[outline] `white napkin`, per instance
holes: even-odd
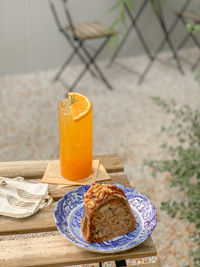
[[[32,183],[24,181],[24,178],[20,177],[18,177],[11,179],[3,177],[0,177],[9,184],[18,188],[25,190],[26,192],[41,196],[37,199],[33,199],[35,200],[23,198],[19,195],[15,189],[11,188],[8,186],[4,186],[0,185],[0,192],[2,192],[10,196],[15,197],[19,200],[21,201],[28,202],[32,202],[33,204],[32,206],[20,208],[15,206],[16,205],[10,205],[8,201],[7,196],[3,195],[0,194],[0,215],[1,215],[18,218],[23,218],[28,217],[36,213],[38,210],[50,205],[51,204],[53,200],[48,194],[48,185],[43,183]]]

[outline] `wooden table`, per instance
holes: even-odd
[[[72,265],[111,261],[121,261],[127,259],[145,257],[156,256],[157,252],[152,240],[151,237],[138,246],[130,250],[115,254],[102,254],[85,251],[73,245],[64,237],[61,235],[53,235],[24,238],[15,238],[12,240],[6,240],[4,239],[0,241],[0,266],[4,267],[19,266],[57,266]],[[56,231],[57,229],[54,220],[53,215],[57,200],[61,198],[67,191],[74,190],[75,186],[66,188],[59,188],[54,185],[49,185],[49,193],[53,198],[55,202],[49,207],[40,211],[34,216],[24,219],[16,219],[0,216],[0,236],[7,235],[31,233],[36,233]],[[37,161],[27,161],[5,162],[0,162],[0,176],[11,177],[21,176],[36,182],[43,176],[48,160],[41,160]],[[118,155],[103,155],[94,157],[94,158],[99,159],[109,173],[113,173],[111,176],[112,180],[108,183],[118,183],[130,187],[128,180],[125,174],[121,173],[115,174],[118,172],[123,172],[123,166]],[[159,266],[157,263],[152,265],[145,265],[154,267]]]

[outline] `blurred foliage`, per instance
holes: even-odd
[[[187,27],[188,31],[192,32],[193,33],[200,33],[200,25],[196,24],[198,25],[194,24],[187,24]]]
[[[200,32],[200,24],[187,24],[187,27],[188,31],[189,31],[194,34],[199,34]],[[200,66],[198,69],[197,67],[197,73],[196,78],[200,83]]]
[[[191,237],[193,241],[197,243],[197,248],[191,251],[191,257],[194,265],[192,266],[199,267],[200,265],[200,111],[191,109],[187,104],[179,108],[173,99],[168,103],[158,97],[154,97],[153,101],[171,115],[171,122],[169,127],[162,127],[161,131],[166,133],[169,136],[178,138],[178,146],[172,146],[167,143],[163,144],[163,149],[168,152],[169,159],[161,160],[153,160],[144,162],[148,165],[152,167],[154,176],[159,172],[170,172],[170,186],[175,187],[180,191],[184,192],[185,198],[178,201],[174,201],[170,200],[162,203],[160,208],[165,211],[173,217],[177,215],[181,219],[183,219],[195,225],[194,231]]]

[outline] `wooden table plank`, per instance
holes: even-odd
[[[39,237],[25,239],[11,240],[4,240],[0,242],[0,249],[1,253],[0,262],[0,266],[10,266],[8,267],[18,266],[22,267],[25,266],[54,266],[73,265],[80,264],[84,262],[85,264],[89,263],[109,261],[115,260],[119,260],[152,256],[156,256],[157,254],[156,249],[152,241],[151,237],[138,246],[130,250],[124,252],[113,254],[104,254],[91,252],[83,250],[70,243],[66,238],[61,235],[57,236]]]
[[[25,161],[4,162],[0,162],[0,176],[11,177],[21,176],[25,178],[41,178],[43,175],[46,168],[48,162],[53,161],[51,160],[38,160],[30,161]],[[94,156],[94,159],[100,159],[101,162],[104,166],[107,171],[107,172],[111,173],[118,172],[122,172],[124,169],[121,161],[118,155],[114,154],[110,155],[104,155]]]
[[[18,234],[27,233],[54,231],[57,230],[54,220],[53,216],[56,205],[54,202],[51,206],[46,208],[41,211],[39,211],[33,216],[18,220],[20,219],[11,218],[3,216],[0,216],[0,235]],[[77,187],[59,188],[54,185],[52,185],[50,190],[49,191],[52,196],[57,199],[61,198],[66,192],[70,191],[75,189]],[[124,185],[125,186],[130,186],[127,178],[126,175],[114,175],[116,176],[112,176],[112,183],[119,183]],[[110,180],[105,182],[110,183]]]
[[[39,211],[33,216],[27,218],[19,219],[1,216],[0,217],[0,235],[22,234],[27,233],[33,233],[42,232],[55,231],[57,230],[54,219],[54,212],[57,202],[56,202],[51,205],[51,206],[46,208],[41,211]]]

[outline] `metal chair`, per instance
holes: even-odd
[[[164,38],[160,43],[154,54],[151,59],[149,63],[146,67],[140,78],[139,83],[141,83],[149,71],[155,61],[155,60],[162,61],[160,62],[164,63],[163,61],[158,59],[158,54],[161,52],[165,45],[167,43],[172,53],[173,59],[176,61],[177,67],[181,74],[184,74],[184,72],[179,58],[176,50],[173,44],[171,39],[171,35],[178,23],[178,20],[175,16],[175,18],[172,22],[170,27],[168,29],[166,25],[166,24],[163,10],[161,5],[159,1],[158,0],[157,7],[156,9],[155,6],[154,7],[152,0],[150,0],[154,12],[160,25],[164,35]],[[183,5],[181,9],[181,12],[185,10],[191,0],[186,0]]]
[[[102,24],[96,21],[94,22],[79,24],[78,25],[74,24],[71,15],[67,6],[67,0],[62,0],[63,7],[68,22],[68,26],[63,27],[60,21],[55,7],[52,1],[49,0],[50,5],[54,18],[59,30],[65,37],[69,43],[73,50],[71,54],[67,59],[54,78],[54,82],[58,80],[65,69],[71,61],[76,54],[85,66],[73,83],[68,89],[68,91],[72,91],[87,71],[89,71],[93,76],[98,77],[104,82],[108,89],[113,89],[113,88],[106,78],[101,70],[95,61],[109,40],[117,32],[109,30],[109,28]],[[99,47],[92,56],[87,47],[85,42],[89,40],[100,39],[102,37],[103,41]]]
[[[140,30],[137,24],[138,21],[145,9],[148,3],[148,0],[142,0],[141,3],[140,7],[135,16],[133,15],[126,2],[124,2],[124,4],[125,10],[131,22],[131,23],[127,29],[125,34],[122,40],[116,50],[113,54],[108,65],[109,67],[112,65],[126,41],[132,30],[135,29],[135,30],[140,41],[145,52],[150,59],[152,58],[150,50],[148,47],[147,43],[146,43],[141,31]]]
[[[149,61],[142,73],[139,73],[139,79],[138,83],[141,84],[150,70],[153,64],[156,60],[161,62],[162,63],[167,64],[157,57],[167,43],[169,47],[177,66],[178,69],[183,75],[184,73],[182,66],[175,48],[173,44],[171,39],[171,35],[175,28],[178,23],[179,19],[175,17],[168,30],[166,23],[164,13],[161,5],[159,1],[156,8],[153,2],[153,0],[142,0],[144,1],[140,1],[140,7],[135,15],[131,12],[126,2],[124,3],[125,7],[125,9],[131,21],[131,24],[127,30],[125,35],[118,48],[112,57],[110,61],[110,65],[113,63],[123,46],[125,42],[131,31],[131,30],[135,29],[144,50],[148,57]],[[154,13],[159,23],[164,36],[163,40],[160,42],[154,54],[152,54],[137,24],[137,23],[146,7],[147,7],[147,3],[151,5]],[[191,0],[186,0],[181,9],[181,12],[184,11],[187,6]]]

